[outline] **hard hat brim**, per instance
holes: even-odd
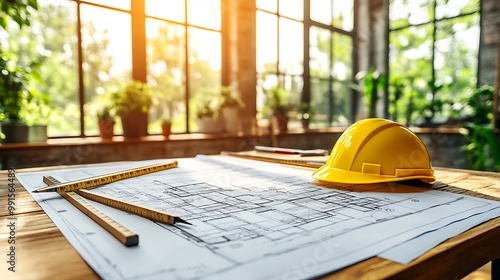
[[[430,174],[433,174],[433,169],[423,170],[422,174],[417,174],[408,176],[400,177],[393,176],[354,172],[340,169],[333,168],[327,165],[323,165],[312,174],[312,177],[318,180],[336,183],[349,184],[367,184],[399,181],[417,179],[427,183],[435,181],[435,177]]]

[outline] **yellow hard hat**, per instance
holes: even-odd
[[[431,182],[435,180],[434,171],[431,166],[429,154],[424,144],[414,133],[404,126],[395,122],[378,118],[370,118],[353,123],[340,137],[334,146],[327,162],[313,173],[313,177],[322,181],[350,184],[361,184],[387,182],[414,179],[419,179],[425,182]]]

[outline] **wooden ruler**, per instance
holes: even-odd
[[[78,194],[74,192],[59,193],[63,197],[72,204],[111,234],[123,244],[128,247],[134,246],[138,245],[139,241],[139,236],[135,233],[130,230],[114,220],[104,213],[92,205]],[[43,181],[49,186],[62,183],[51,176],[44,176]]]
[[[103,194],[94,193],[85,189],[81,189],[74,192],[86,198],[126,212],[132,213],[142,217],[147,218],[156,222],[166,223],[172,225],[176,223],[183,223],[191,225],[192,224],[184,220],[179,217],[160,210],[149,207],[144,206],[117,198]]]
[[[163,163],[121,171],[107,174],[74,181],[63,183],[56,184],[48,187],[45,187],[33,190],[34,193],[43,192],[58,192],[58,193],[74,191],[79,189],[83,189],[90,188],[110,183],[129,178],[135,177],[146,174],[160,171],[177,167],[178,165],[178,161],[170,161],[172,162]]]
[[[173,162],[133,169],[90,178],[66,183],[60,183],[51,185],[52,188],[40,188],[41,192],[54,191],[54,187],[58,188],[65,189],[69,186],[74,189],[74,192],[80,196],[126,212],[132,213],[142,217],[147,218],[156,222],[166,223],[172,225],[176,223],[192,224],[176,216],[160,210],[130,202],[111,196],[92,192],[86,189],[88,185],[96,180],[106,182],[113,182],[126,178],[121,175],[126,173],[127,178],[138,176],[153,172],[172,168],[177,166],[177,161],[173,161]],[[68,193],[65,191],[58,191],[57,192],[62,195]],[[53,181],[44,178],[44,182]],[[81,184],[85,187],[80,187]]]

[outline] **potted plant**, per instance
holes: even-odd
[[[288,101],[289,92],[284,89],[278,85],[268,90],[264,90],[267,100],[266,104],[265,111],[269,111],[271,115],[272,126],[276,129],[281,133],[287,131],[289,118],[288,116],[289,108]]]
[[[152,94],[148,85],[142,81],[133,80],[123,86],[118,90],[111,93],[111,100],[116,111],[117,116],[121,117],[124,138],[136,138],[148,135],[147,134],[148,117],[149,109],[152,104]]]
[[[367,117],[372,118],[376,117],[376,109],[378,101],[379,95],[379,91],[385,86],[385,82],[386,78],[384,74],[379,73],[376,69],[371,68],[367,73],[363,71],[357,73],[355,79],[359,81],[359,82],[363,81],[363,85],[362,90],[366,98],[367,104]]]
[[[166,137],[169,137],[170,133],[171,135],[171,130],[172,122],[170,117],[166,116],[165,116],[161,118],[161,121],[162,135]]]
[[[0,116],[1,130],[5,137],[3,142],[7,143],[24,142],[28,142],[28,126],[22,122],[21,113],[23,105],[26,103],[30,96],[30,92],[28,88],[32,73],[34,67],[29,67],[25,68],[20,66],[14,61],[9,58],[10,52],[0,44]],[[0,20],[0,28],[8,32],[8,24],[11,19],[18,24],[20,28],[30,25],[29,17],[31,9],[38,10],[37,0],[32,1],[2,1],[1,8],[2,20]]]
[[[217,104],[217,102],[204,102],[197,112],[197,117],[198,131],[202,133],[223,133],[225,124],[224,120],[221,116],[220,109]]]
[[[0,119],[2,131],[5,136],[4,143],[9,143],[28,142],[29,127],[22,121],[22,113],[23,105],[26,105],[31,94],[29,90],[28,85],[30,78],[30,72],[9,62],[6,52],[0,48],[0,78]]]
[[[110,108],[108,107],[103,107],[97,114],[98,124],[99,128],[100,136],[103,139],[112,139],[114,135],[115,118],[111,115]]]
[[[225,86],[227,87],[222,87],[221,92],[221,100],[220,105],[225,122],[225,127],[226,131],[231,135],[236,135],[239,130],[239,122],[238,109],[244,107],[244,103],[241,98],[240,93],[231,86]]]

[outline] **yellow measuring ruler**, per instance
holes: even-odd
[[[163,211],[149,207],[144,206],[134,203],[126,201],[110,196],[103,194],[93,193],[88,190],[82,189],[75,192],[86,198],[126,212],[132,213],[142,217],[144,217],[157,222],[165,223],[173,225],[177,222],[191,225],[192,224],[184,220],[177,216],[175,216]]]
[[[117,239],[123,244],[128,247],[134,246],[138,245],[139,241],[139,236],[135,233],[130,230],[117,222],[101,211],[92,205],[75,192],[68,192],[64,193],[59,194],[76,207],[82,212],[89,217],[112,235]],[[43,181],[50,186],[61,182],[51,176],[44,176]]]
[[[178,166],[178,161],[170,161],[172,162],[158,164],[137,168],[107,174],[65,183],[59,183],[51,186],[37,189],[35,192],[52,192],[56,191],[62,195],[63,194],[71,190],[83,197],[117,209],[150,219],[156,222],[166,223],[172,225],[178,222],[179,223],[192,224],[176,216],[168,213],[151,207],[144,206],[107,195],[91,192],[86,188],[88,188],[120,180],[154,172],[173,168]],[[46,180],[44,176],[44,181]]]
[[[146,174],[160,171],[177,167],[179,163],[176,161],[172,161],[166,163],[156,164],[148,166],[131,169],[107,174],[69,182],[56,184],[48,187],[45,187],[33,190],[34,193],[43,192],[59,192],[57,193],[74,191],[79,189],[83,189],[90,188],[110,183],[129,178],[135,177]]]

